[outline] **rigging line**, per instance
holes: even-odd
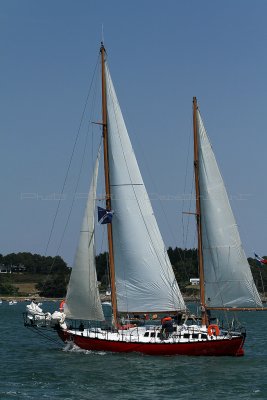
[[[181,256],[180,257],[183,262],[184,262],[183,267],[185,273],[189,281],[190,278],[189,277],[188,271],[187,273],[186,261],[193,262],[193,256],[192,258],[193,252],[193,251],[195,247],[191,248],[192,252],[191,258],[187,258],[186,253],[186,251],[184,251],[184,255],[183,260]],[[186,234],[184,245],[184,249],[186,250],[186,244],[188,239],[189,229],[189,224],[190,218],[188,215],[187,219]],[[194,184],[194,179],[192,175],[191,192],[190,197],[190,201],[189,212],[191,211],[192,201],[193,188]],[[193,243],[196,243],[196,238],[197,232],[196,225],[195,223],[194,236]],[[183,230],[184,228],[184,223],[183,225]]]
[[[128,295],[126,281],[126,270],[124,267],[123,271],[124,277],[123,283],[124,281],[124,288],[127,306],[127,311],[128,309]],[[117,118],[116,109],[114,102],[113,96],[110,95],[110,97],[112,100],[113,110],[117,127],[118,134],[120,132],[119,129]],[[111,93],[111,78],[109,73],[108,75],[106,81],[106,91],[109,91],[109,95]],[[125,155],[123,151],[122,142],[121,145],[121,146],[127,169],[130,180],[131,182],[131,178],[129,173],[128,166],[126,162]],[[106,66],[108,69],[107,60],[106,62]],[[120,142],[121,142],[121,139],[119,134]],[[117,98],[117,102],[118,104],[118,100]],[[114,252],[114,256],[115,258],[115,254]],[[113,252],[115,250],[114,248]],[[112,206],[112,201],[111,204]],[[108,71],[109,72],[109,68]]]
[[[184,187],[183,191],[184,195],[183,199],[182,210],[185,211],[186,191],[187,184],[188,180],[189,162],[190,151],[192,144],[192,137],[193,137],[191,133],[193,129],[193,122],[190,117],[190,132],[188,136],[188,142],[186,162],[186,169],[184,183]],[[187,266],[186,265],[187,262],[193,262],[193,257],[194,243],[196,243],[196,236],[197,232],[196,227],[196,223],[195,225],[193,242],[193,246],[191,254],[191,258],[187,258],[187,251],[183,252],[183,258],[179,251],[180,258],[183,262],[182,266],[185,274],[188,280],[190,279]],[[187,246],[189,231],[190,218],[188,215],[186,218],[182,212],[182,230],[183,246],[185,250],[186,250]],[[192,170],[191,183],[191,187],[189,201],[189,207],[187,207],[186,211],[191,212],[193,199],[194,183],[194,174]]]
[[[97,282],[96,263],[96,248],[94,238],[95,240],[95,217],[94,219],[94,223],[93,230],[89,239],[88,244],[88,252],[92,242],[93,249],[94,269],[94,274],[93,283],[94,283],[96,279]],[[101,138],[97,154],[96,164],[97,166],[97,173],[98,171],[100,156],[100,152],[102,145],[102,136]],[[98,173],[96,177],[95,175],[95,167],[93,170],[93,186],[96,190],[97,185],[98,175]],[[98,299],[99,295],[99,291],[96,291],[94,295],[95,304]],[[95,211],[96,201],[96,193],[94,193],[94,205],[93,212]],[[90,277],[89,275],[88,290],[90,290],[90,286],[91,282]],[[88,234],[89,232],[89,222],[87,217]]]
[[[93,172],[94,169],[94,132],[95,134],[94,127],[95,127],[94,124],[91,124],[92,117],[95,112],[96,101],[97,95],[97,83],[98,79],[95,79],[95,85],[93,94],[92,99],[92,103],[90,116],[88,124],[87,133],[88,133],[91,127],[92,134],[91,153],[91,159],[92,163],[91,168]]]
[[[108,252],[105,253],[106,261],[106,281],[108,288],[111,288],[111,284],[109,265],[109,261]]]
[[[97,60],[91,81],[82,114],[75,140],[71,155],[62,188],[59,202],[58,203],[55,215],[53,221],[48,241],[46,246],[45,255],[47,255],[48,248],[51,240],[54,229],[55,224],[60,207],[67,180],[72,162],[80,133],[86,110],[93,83],[95,79],[95,75],[100,59],[99,54]],[[72,210],[74,201],[74,197],[71,205],[71,209],[68,216],[59,245],[57,251],[57,255],[60,249],[64,237]],[[55,264],[57,256],[55,256],[50,267],[46,277],[42,284],[43,289],[46,283],[51,272]],[[78,182],[79,181],[81,172],[80,169]],[[83,165],[83,159],[82,162]]]
[[[253,292],[254,296],[254,300],[258,298],[259,293],[260,289],[260,285],[262,288],[262,293],[265,299],[266,295],[265,288],[262,275],[262,272],[260,268],[259,269],[257,268],[256,270],[257,272],[258,270],[261,282],[259,285],[257,278],[257,284],[256,281],[254,279],[251,268],[253,266],[249,263],[247,255],[244,249],[243,242],[243,241],[240,236],[241,249],[242,248],[249,265],[252,277],[252,282],[254,285]],[[242,230],[242,237],[245,238],[244,242],[249,242],[246,228],[245,230]],[[236,226],[238,226],[237,223]]]
[[[75,193],[73,197],[67,220],[65,224],[60,242],[60,243],[57,249],[57,254],[58,254],[62,244],[69,222],[72,212],[75,200],[76,199],[75,194],[77,194],[78,187],[80,182],[80,179],[84,163],[85,156],[87,147],[88,135],[87,133],[86,138],[83,154],[80,168],[76,185],[75,189]],[[99,146],[98,155],[101,147],[102,142],[102,138]],[[89,243],[88,248],[90,244],[91,243]]]
[[[183,190],[185,196],[187,181],[188,178],[187,178],[189,166],[189,158],[191,145],[192,139],[192,135],[191,133],[193,129],[192,124],[192,119],[190,119],[191,121],[190,128],[190,132],[189,136],[187,154],[186,165],[186,169],[184,183],[184,188]],[[184,226],[184,214],[182,214],[182,227],[183,245],[185,249],[186,247],[187,239],[188,235],[189,219],[189,215],[187,218],[187,224],[186,235],[185,237]],[[192,173],[191,191],[190,196],[189,211],[191,211],[192,200],[193,184],[193,175]],[[182,209],[184,212],[185,197],[183,199]]]
[[[174,242],[178,242],[178,240],[174,232],[167,215],[166,210],[160,197],[158,198],[159,202],[161,211],[164,217],[167,224],[167,226],[172,237],[174,241]],[[144,158],[146,168],[148,172],[150,180],[151,180],[152,184],[157,192],[159,192],[158,188],[152,174],[148,163],[147,164],[147,159],[145,155],[145,152],[143,151],[144,147],[140,145],[139,137],[136,134],[135,137],[136,138],[139,145],[139,149],[140,149],[143,155],[143,160]],[[176,246],[181,261],[185,261],[185,255],[184,258],[181,254],[180,248]],[[188,148],[188,155],[189,153],[189,146]],[[189,201],[192,201],[191,197]],[[191,137],[191,136],[192,135],[188,136]]]
[[[185,229],[184,216],[182,213],[182,221],[183,241],[183,245],[185,249],[187,246],[188,237],[189,233],[189,226],[190,220],[189,216],[187,216],[186,223],[186,227]],[[194,174],[192,170],[191,190],[190,192],[189,205],[189,212],[191,212],[193,199],[194,183]],[[188,146],[188,156],[186,168],[186,175],[187,175],[189,160],[189,154],[191,146],[192,139],[192,135],[190,133],[189,137]],[[194,233],[195,231],[193,243],[195,243],[197,231],[195,228]],[[184,192],[185,194],[186,184],[187,178],[185,178],[184,187]],[[191,132],[193,129],[193,123],[191,119]],[[185,267],[186,275],[189,280],[189,276]],[[186,253],[184,253],[184,261],[186,261]],[[185,201],[182,203],[185,204]],[[196,229],[196,225],[195,223],[195,227]]]
[[[185,235],[183,231],[184,247],[185,248],[186,248],[186,244],[188,240],[189,230],[189,224],[190,218],[188,215],[186,224]],[[189,208],[189,212],[191,212],[192,206],[193,197],[194,187],[194,177],[192,173],[191,189],[190,193]]]
[[[93,141],[94,125],[92,125],[90,121],[88,124],[87,131],[85,138],[85,142],[83,150],[82,158],[77,180],[72,201],[69,212],[63,231],[59,245],[57,249],[57,254],[59,254],[60,249],[67,229],[72,212],[74,204],[75,199],[80,181],[80,179],[83,168],[86,153],[88,142],[88,138],[90,129],[91,127],[92,133],[92,153],[93,151]],[[96,88],[95,86],[94,93],[92,103],[90,119],[91,120],[92,115],[94,111],[95,105],[96,92]],[[100,143],[98,147],[97,157],[99,158],[100,149],[101,149],[102,138],[101,137]],[[92,157],[92,163],[94,164],[93,158],[94,160],[93,154]]]
[[[162,267],[162,263],[159,257],[157,250],[153,241],[142,211],[142,209],[138,200],[136,193],[135,187],[132,182],[132,180],[129,169],[126,156],[123,148],[120,135],[119,135],[122,151],[129,178],[131,182],[133,191],[140,213],[141,216],[148,235],[150,239],[150,242],[153,247],[156,257],[158,260],[160,266]],[[118,123],[116,110],[121,108],[120,107],[117,98],[117,103],[118,107],[115,107],[114,100],[112,96],[113,109],[116,122],[118,131],[119,133],[119,127]],[[171,283],[172,286],[173,282],[170,278],[169,273],[169,268],[167,268],[166,274],[164,270],[163,272],[168,282],[172,282]],[[109,78],[109,89],[111,92],[110,76]],[[174,295],[172,290],[173,303],[174,305]],[[181,303],[181,300],[179,295],[179,303]],[[126,299],[127,297],[127,290],[126,292]],[[160,237],[161,237],[161,233],[159,232]],[[163,242],[164,247],[165,249],[165,246]],[[173,273],[173,270],[171,266],[172,271]],[[167,253],[166,256],[168,257]]]
[[[206,238],[208,245],[207,244],[206,249],[209,253],[211,261],[212,260],[211,265],[212,263],[212,269],[216,280],[215,285],[217,288],[217,293],[219,293],[219,295],[222,305],[224,305],[222,292],[220,290],[220,286],[221,282],[218,279],[217,274],[217,270],[220,271],[219,265],[220,265],[219,257],[218,252],[218,247],[215,247],[216,252],[214,253],[212,250],[211,243],[211,239],[206,233]],[[206,221],[205,218],[202,218],[202,231],[208,232],[207,231]],[[204,252],[204,239],[203,241],[203,257],[204,265],[205,267]],[[207,288],[205,291],[206,297],[208,297],[207,294]],[[217,269],[216,267],[217,264]]]
[[[94,70],[92,79],[90,84],[88,93],[86,99],[82,114],[78,128],[77,134],[76,135],[74,144],[70,158],[67,170],[62,187],[60,197],[55,214],[50,232],[48,240],[45,251],[45,255],[47,255],[48,248],[51,240],[55,225],[56,220],[58,215],[63,195],[68,177],[70,169],[74,155],[76,147],[80,133],[86,110],[94,79],[98,64],[99,64],[100,57],[98,54],[97,62]],[[51,266],[50,271],[50,273],[52,268]]]
[[[32,326],[28,326],[27,328],[31,330],[33,332],[37,334],[42,337],[42,338],[46,340],[58,344],[56,345],[62,344],[60,343],[62,342],[57,339],[50,336],[42,331],[39,330],[40,328]]]
[[[191,264],[191,268],[194,264],[193,265],[194,257],[194,253],[197,253],[196,239],[197,235],[197,230],[195,226],[194,233],[192,244],[193,247],[190,249],[184,249],[184,264],[182,264],[183,270],[185,274],[188,281],[190,281],[190,276],[188,272],[188,268],[186,264],[190,262],[189,267]]]
[[[105,262],[105,268],[106,282],[107,286],[111,286],[110,282],[109,265],[107,246],[107,240],[106,233],[107,233],[106,229],[102,229],[100,230],[101,234],[100,247],[98,257],[100,254],[104,254],[105,256],[106,261]],[[98,199],[98,200],[103,208],[104,207],[106,206],[103,204],[104,199],[104,194],[99,197],[103,198],[103,200]],[[105,191],[105,190],[103,186],[103,180],[101,183],[101,190],[100,188],[102,195]],[[104,228],[104,226],[101,227]]]
[[[187,152],[186,169],[186,174],[184,182],[184,194],[187,180],[188,167],[189,163],[189,158],[191,142],[192,135],[189,135],[188,148]],[[174,240],[176,240],[176,238],[174,234],[171,226],[168,219],[165,208],[163,206],[161,199],[159,199],[161,209],[167,222],[170,232]],[[179,256],[180,260],[184,262],[185,264],[186,258],[186,254],[184,251],[182,255],[180,248],[176,246]],[[192,178],[190,200],[189,212],[191,209],[192,201],[193,183],[194,181],[192,176]],[[146,165],[147,168],[151,179],[154,186],[156,187],[156,185],[152,175],[148,167],[148,165]],[[188,217],[187,221],[187,226],[186,241],[187,241],[189,226],[189,217]],[[187,272],[187,269],[183,263],[184,272],[186,273],[188,280],[189,276]],[[183,198],[183,205],[185,202],[185,198]],[[182,215],[182,225],[183,223],[183,213]],[[185,248],[185,243],[184,246]]]
[[[97,285],[97,281],[96,262],[96,257],[95,236],[95,218],[93,218],[93,231],[91,232],[91,236],[89,239],[87,248],[89,253],[89,249],[92,243],[93,247],[93,251],[94,269],[93,268],[94,273],[94,277],[91,281],[91,276],[89,273],[88,285],[88,289],[90,292],[90,285],[92,282]],[[95,308],[98,301],[98,298],[100,301],[100,294],[98,290],[97,289],[94,293],[94,298],[93,296],[94,302],[94,303]],[[95,167],[93,170],[93,186],[96,191],[97,184],[98,174],[95,177]],[[100,155],[100,149],[102,144],[102,140],[101,140],[97,155],[97,159],[96,163],[98,163],[97,168],[98,172]],[[95,211],[96,201],[96,192],[94,195],[94,205],[93,212]],[[87,221],[88,233],[90,233],[89,228],[89,222],[87,217]],[[92,143],[93,141],[93,135],[92,137]],[[93,127],[92,130],[93,132]]]
[[[138,143],[138,146],[141,153],[142,151],[143,158],[145,162],[145,165],[149,175],[149,177],[157,193],[158,192],[159,192],[158,188],[152,174],[151,175],[151,171],[147,162],[147,159],[143,150],[144,146],[142,146],[137,135],[135,135],[135,137]],[[158,200],[159,200],[160,207],[164,217],[167,223],[168,228],[174,241],[178,240],[177,239],[174,233],[171,225],[167,216],[165,208],[163,207],[163,203],[160,196],[159,196]]]
[[[100,250],[99,254],[95,256],[96,258],[100,256],[102,254],[104,255],[106,259],[105,272],[108,280],[109,280],[108,271],[108,267],[107,263],[108,253],[105,251],[103,251],[105,237],[104,230],[103,228],[101,231],[102,234],[101,235],[100,246]],[[95,239],[95,251],[96,249],[96,237]],[[98,272],[97,269],[97,262],[96,265],[96,273]],[[96,227],[95,230],[96,232]],[[96,223],[95,224],[96,226]]]
[[[92,171],[94,167],[94,139],[95,129],[96,129],[100,130],[101,134],[100,135],[102,138],[102,129],[99,125],[97,126],[91,122],[97,114],[97,110],[99,110],[100,99],[100,95],[101,89],[100,91],[99,85],[101,80],[100,71],[100,63],[98,64],[98,68],[99,74],[98,79],[95,79],[95,85],[93,98],[91,111],[89,123],[89,126],[92,126],[92,151],[91,155],[92,165]]]
[[[186,227],[185,229],[184,217],[182,213],[182,220],[183,238],[183,245],[185,249],[187,246],[188,237],[189,233],[189,226],[190,218],[191,217],[187,216],[186,223]],[[193,195],[194,189],[194,176],[192,175],[191,187],[189,204],[188,211],[191,212],[192,206]]]
[[[259,270],[261,281],[263,293],[264,299],[266,297],[265,288],[262,275],[262,270],[261,272],[260,268],[259,266]],[[256,285],[255,286],[256,288]]]

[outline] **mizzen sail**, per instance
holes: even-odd
[[[205,284],[205,299],[207,307],[262,307],[262,303],[258,292],[254,283],[249,264],[242,246],[237,226],[229,201],[224,183],[202,120],[199,112],[197,109],[198,140],[199,144],[199,176],[200,202],[202,229],[203,253]]]
[[[95,166],[89,193],[86,207],[81,229],[79,241],[76,253],[75,260],[68,287],[64,309],[66,317],[75,319],[94,320],[104,320],[104,318],[98,289],[95,262],[94,239],[94,219],[96,190],[99,161],[99,153],[98,155]]]
[[[160,233],[152,208],[135,156],[128,134],[107,65],[106,66],[108,125],[109,171],[112,208],[114,211],[112,224],[117,302],[118,312],[152,312],[181,310],[186,308],[172,269],[169,258]]]

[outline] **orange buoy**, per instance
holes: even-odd
[[[215,335],[218,336],[220,331],[218,325],[214,324],[212,324],[208,326],[207,331],[208,335],[211,336]]]

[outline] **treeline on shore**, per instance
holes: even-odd
[[[0,265],[11,266],[23,265],[23,272],[17,273],[0,273],[0,296],[16,296],[20,294],[26,296],[30,293],[23,293],[19,292],[19,284],[30,282],[34,282],[36,291],[40,296],[45,297],[64,298],[71,270],[60,256],[53,257],[49,256],[43,256],[26,252],[12,253],[4,256],[0,254]],[[167,251],[177,280],[181,290],[185,294],[190,294],[190,278],[194,278],[198,277],[198,270],[197,249],[189,249],[173,248],[169,247]],[[105,290],[109,284],[108,259],[108,253],[104,252],[96,256],[96,264],[98,281],[100,282],[100,289]],[[267,286],[267,264],[264,268],[254,259],[248,258],[254,280],[260,293],[264,293]]]

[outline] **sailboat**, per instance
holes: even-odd
[[[102,121],[104,164],[105,186],[105,208],[99,209],[99,222],[107,227],[112,318],[109,323],[105,320],[98,287],[95,260],[95,217],[97,180],[100,154],[97,157],[80,234],[80,238],[64,304],[60,313],[50,317],[59,336],[64,342],[71,341],[84,350],[120,352],[138,352],[144,354],[157,355],[239,356],[244,354],[243,347],[246,335],[244,329],[224,328],[210,318],[210,310],[216,309],[239,310],[263,309],[241,242],[222,178],[199,112],[195,97],[193,103],[194,141],[194,158],[196,193],[196,212],[200,282],[200,317],[194,316],[188,311],[174,274],[140,171],[125,124],[107,63],[105,47],[102,42],[100,50],[102,90]]]

